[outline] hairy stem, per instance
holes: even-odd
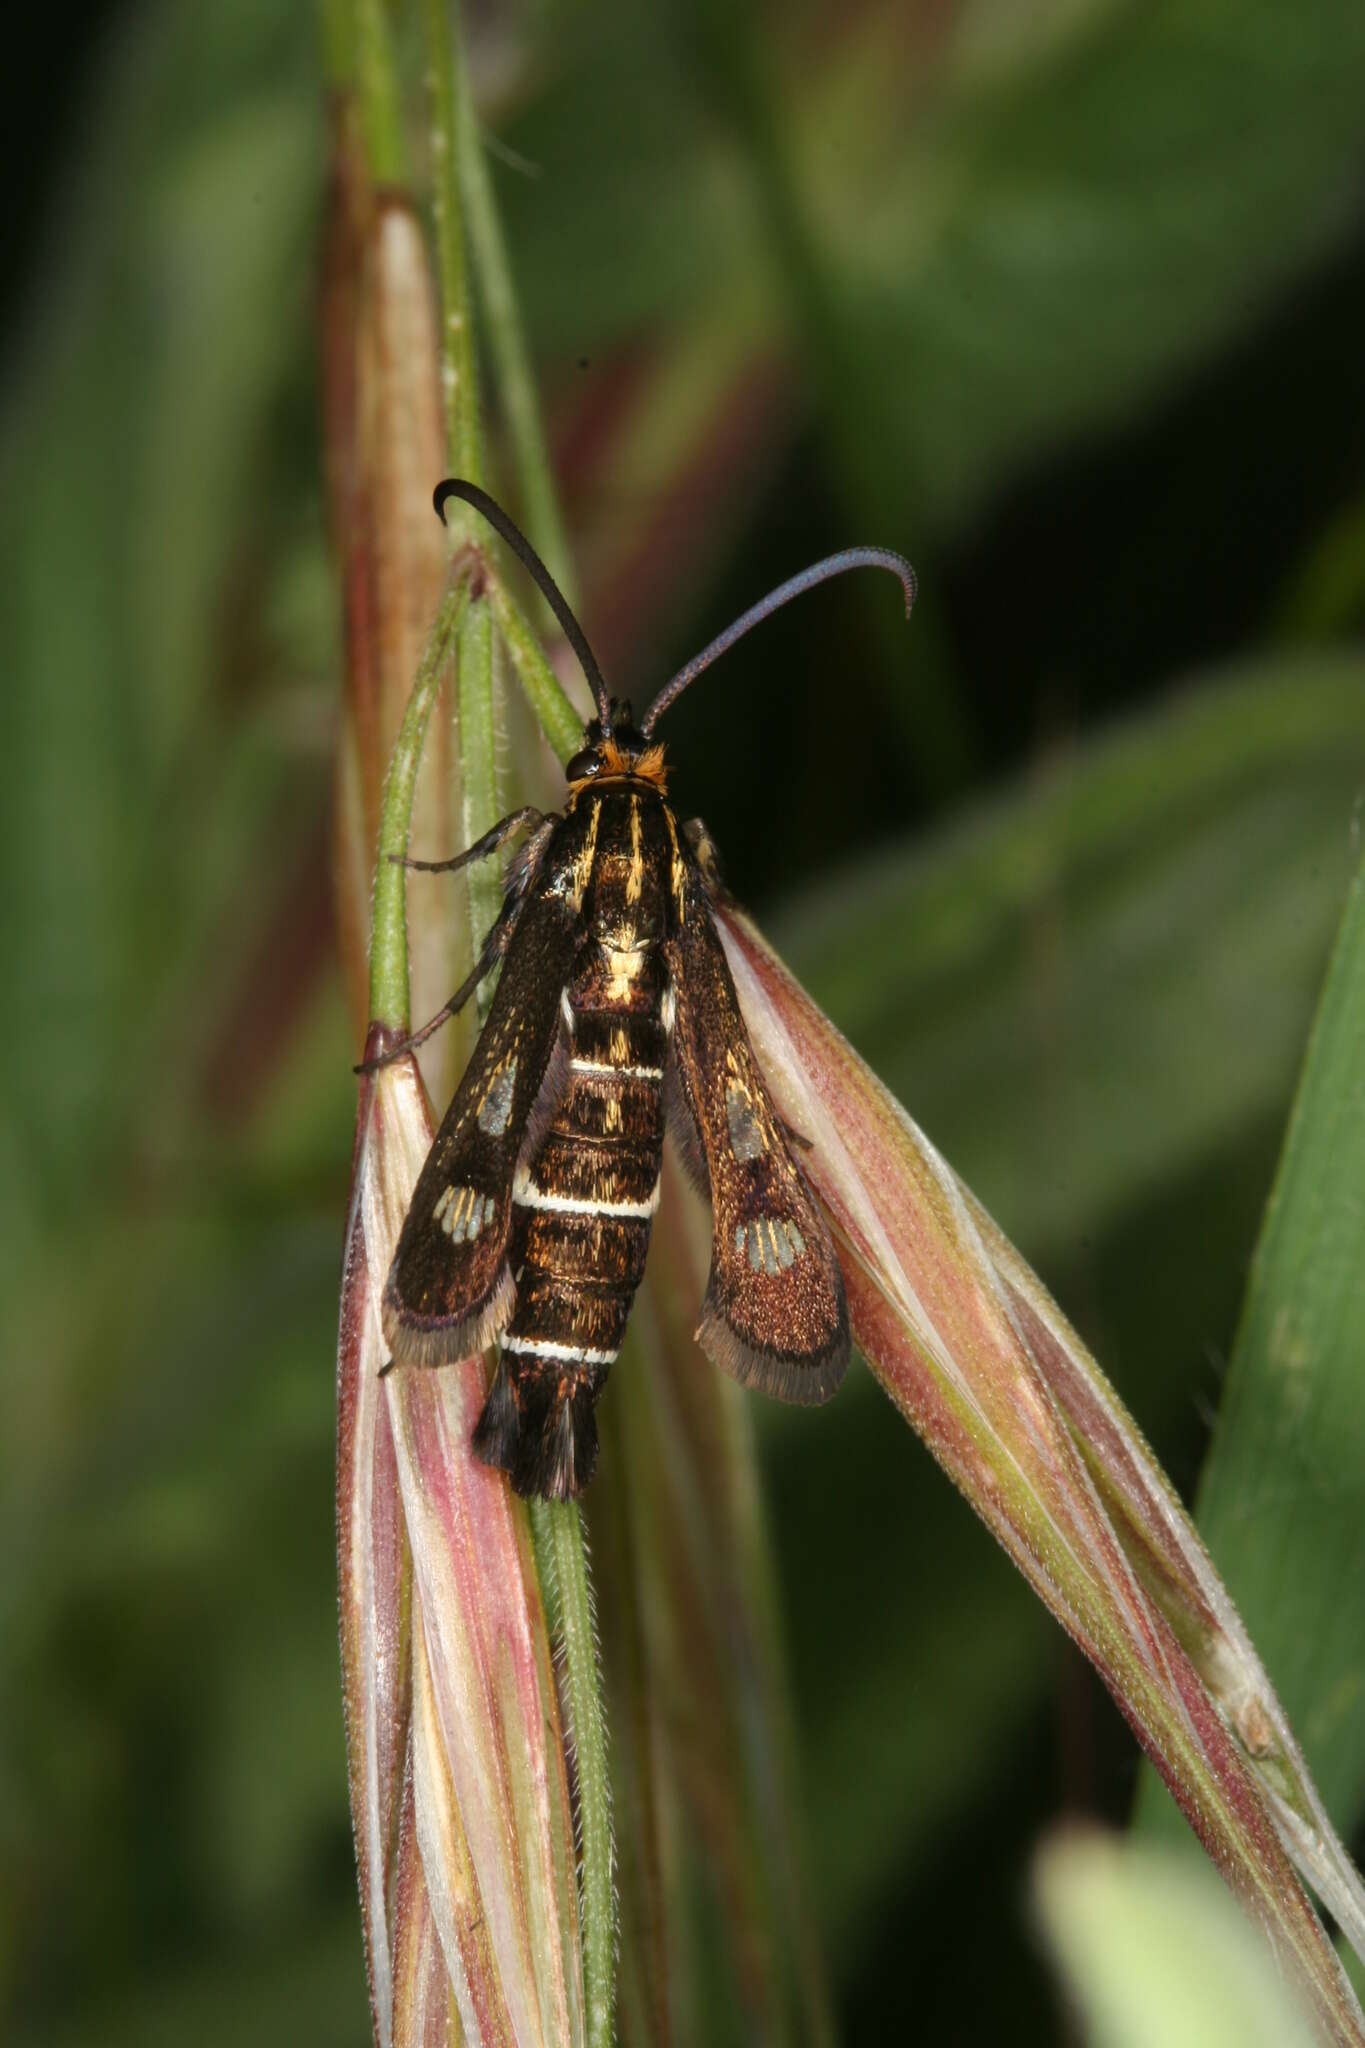
[[[423,25],[429,105],[434,220],[441,294],[441,373],[449,459],[453,474],[475,482],[482,482],[478,377],[472,301],[468,286],[464,231],[463,159],[460,130],[465,114],[459,99],[457,80],[461,67],[457,20],[447,0],[423,0]]]
[[[493,622],[488,603],[481,597],[466,610],[459,631],[458,698],[461,749],[464,844],[471,847],[500,817],[496,753],[497,742],[493,679]],[[472,947],[476,958],[497,916],[502,893],[499,861],[494,858],[472,861],[464,870],[468,894]],[[480,985],[479,1000],[481,1015],[492,995],[487,980]]]
[[[511,440],[514,466],[521,489],[527,533],[572,605],[575,601],[572,564],[558,504],[531,365],[491,178],[479,134],[468,78],[457,47],[455,88],[458,96],[458,141],[461,177],[472,244],[478,268],[489,347]]]
[[[612,2048],[614,2009],[614,1911],[613,1850],[605,1723],[585,1541],[578,1502],[536,1502],[531,1504],[531,1522],[541,1584],[552,1632],[563,1646],[571,1738],[576,1767],[581,1851],[581,1908],[587,2048]]]

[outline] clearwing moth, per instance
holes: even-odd
[[[475,506],[524,562],[551,606],[588,677],[598,708],[566,770],[568,801],[557,816],[521,808],[453,860],[406,865],[445,872],[494,854],[517,831],[528,834],[509,871],[504,904],[470,976],[439,1013],[385,1057],[408,1051],[460,1009],[499,961],[503,968],[481,1035],[421,1171],[385,1287],[382,1325],[396,1365],[438,1367],[499,1341],[498,1364],[472,1444],[522,1495],[572,1499],[589,1483],[598,1454],[594,1408],[620,1344],[646,1259],[667,1122],[713,1210],[712,1262],[696,1337],[710,1358],[741,1381],[792,1402],[821,1403],[834,1393],[848,1364],[849,1330],[843,1283],[827,1229],[751,1048],[711,909],[719,884],[711,846],[698,821],[682,826],[667,800],[664,748],[652,737],[660,716],[703,669],[775,608],[827,578],[859,566],[881,566],[901,578],[908,615],[916,589],[911,565],[890,550],[856,547],[815,564],[755,605],[664,685],[637,726],[629,702],[612,699],[581,628],[540,560],[507,515],[477,485],[451,478],[434,493],[438,515],[452,496]]]

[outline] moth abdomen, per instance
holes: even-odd
[[[589,1139],[563,1127],[564,1118],[555,1120],[532,1167],[518,1177],[514,1199],[523,1207],[545,1211],[641,1219],[651,1219],[657,1207],[662,1132],[652,1141],[620,1137],[607,1140]]]
[[[575,1014],[573,1021],[572,1070],[589,1076],[602,1072],[633,1078],[660,1080],[663,1074],[668,1040],[662,1017],[662,992],[655,990],[657,1001],[646,1013],[623,1016],[618,1008]]]
[[[481,1460],[506,1472],[515,1491],[526,1498],[573,1499],[591,1480],[599,1451],[594,1407],[604,1381],[563,1361],[506,1351],[500,1361],[485,1407],[473,1435],[473,1447]]]
[[[521,1251],[525,1265],[552,1283],[573,1288],[598,1288],[632,1297],[643,1273],[651,1233],[646,1222],[639,1219],[537,1211],[526,1215]]]
[[[598,1280],[567,1280],[532,1267],[529,1262],[522,1268],[517,1309],[504,1337],[504,1348],[540,1349],[547,1356],[560,1356],[572,1364],[604,1367],[613,1362],[623,1337],[633,1292]]]
[[[651,1069],[647,1075],[627,1076],[615,1075],[596,1069],[589,1073],[577,1073],[570,1108],[573,1137],[590,1143],[628,1144],[634,1141],[653,1148],[662,1138],[664,1124],[660,1072]]]

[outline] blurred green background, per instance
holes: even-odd
[[[1365,17],[1356,0],[1068,0],[635,7],[604,4],[475,7],[470,50],[595,643],[616,684],[640,697],[755,596],[823,551],[874,540],[911,554],[923,593],[908,635],[880,579],[848,579],[780,616],[691,694],[670,725],[679,801],[706,816],[737,893],[1051,1284],[1187,1495],[1194,1489],[1313,1007],[1358,849],[1365,776]],[[8,649],[0,712],[9,1011],[0,1159],[7,1399],[0,1459],[0,2016],[14,2043],[363,2041],[368,2033],[345,1794],[334,1619],[331,1353],[354,1095],[326,866],[340,635],[320,476],[316,298],[326,132],[315,21],[290,0],[109,1],[34,20],[32,70],[10,73],[0,592]],[[860,1372],[827,1412],[760,1411],[808,1796],[813,1892],[845,2039],[1056,2040],[1062,2021],[1023,1906],[1029,1848],[1060,1814],[1126,1817],[1137,1755],[1104,1693]],[[1360,1828],[1362,1769],[1301,1729],[1343,1831]],[[1232,1579],[1278,1683],[1274,1615]],[[702,2038],[744,2039],[721,2014]]]

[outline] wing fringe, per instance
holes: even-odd
[[[460,1319],[420,1316],[405,1308],[390,1277],[383,1300],[382,1323],[385,1338],[398,1364],[434,1368],[453,1363],[482,1351],[498,1337],[510,1320],[516,1302],[516,1289],[508,1261],[503,1259],[489,1293]]]
[[[734,1329],[718,1297],[715,1273],[712,1269],[695,1337],[709,1359],[741,1384],[793,1405],[816,1406],[824,1404],[836,1393],[844,1377],[851,1354],[846,1310],[841,1303],[840,1321],[829,1343],[817,1353],[785,1354],[749,1346]]]

